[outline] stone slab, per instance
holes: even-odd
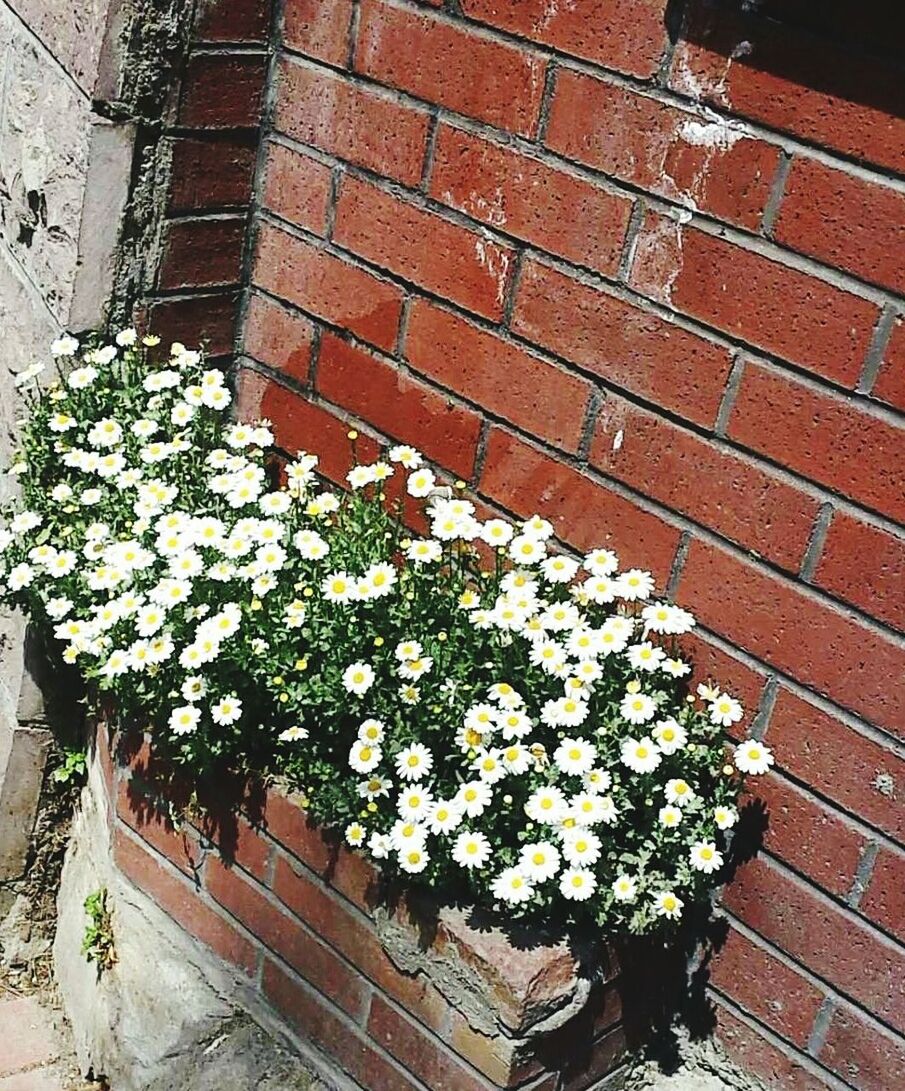
[[[0,232],[6,245],[30,281],[37,286],[51,314],[61,323],[66,323],[79,259],[79,240],[91,131],[91,103],[4,7],[0,5],[0,21],[8,24],[3,32],[9,36],[3,115],[0,127]]]
[[[59,1044],[52,1024],[48,1016],[33,997],[0,1000],[0,1076],[9,1076],[26,1069],[48,1064],[56,1060],[60,1054]]]
[[[6,764],[0,771],[0,882],[16,878],[24,873],[48,753],[52,744],[52,734],[45,729],[16,727],[12,731]]]
[[[97,97],[97,83],[103,80],[106,67],[106,55],[114,45],[120,29],[119,16],[124,5],[121,0],[80,0],[76,3],[68,3],[57,0],[0,0],[0,7],[7,6],[28,26],[80,86],[87,95]]]

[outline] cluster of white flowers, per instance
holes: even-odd
[[[350,469],[346,494],[322,487],[312,453],[277,467],[267,461],[275,439],[268,424],[229,421],[230,392],[221,373],[180,344],[159,365],[151,360],[157,342],[125,329],[111,345],[82,348],[68,336],[51,346],[60,378],[34,394],[23,453],[14,466],[23,497],[0,535],[5,596],[47,620],[67,662],[77,664],[92,686],[111,691],[124,721],[153,725],[161,745],[201,775],[225,760],[282,772],[307,795],[311,813],[388,867],[441,886],[466,885],[477,898],[530,911],[591,912],[601,925],[643,931],[703,896],[725,859],[726,834],[737,822],[741,774],[766,772],[773,760],[765,744],[747,738],[728,756],[723,732],[743,719],[740,702],[713,685],[688,691],[679,638],[695,626],[691,613],[656,596],[653,578],[601,547],[576,558],[558,548],[547,519],[482,518],[460,482],[448,487],[411,446],[393,446],[381,460]],[[422,536],[408,536],[397,515],[422,500]],[[24,392],[44,371],[34,368],[21,377]]]

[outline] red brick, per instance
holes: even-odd
[[[213,42],[267,42],[270,22],[270,5],[260,0],[205,0],[200,10],[194,37],[196,41]]]
[[[905,271],[899,258],[905,247],[905,193],[857,177],[814,160],[798,157],[793,160],[773,236],[777,241],[826,263],[901,294],[905,289]]]
[[[276,953],[298,973],[355,1018],[363,1010],[366,994],[360,976],[286,913],[282,912],[257,889],[243,879],[239,873],[223,866],[219,859],[211,857],[205,870],[205,887],[215,900],[259,939],[268,948]]]
[[[334,238],[337,244],[394,273],[487,318],[500,320],[514,252],[512,248],[482,233],[470,230],[388,193],[371,184],[346,175],[342,182],[337,208]]]
[[[847,15],[845,40],[836,45],[823,36],[819,38],[755,13],[746,16],[724,7],[714,7],[701,0],[695,0],[673,60],[671,86],[716,108],[753,119],[811,142],[902,172],[905,167],[905,90],[898,62],[855,52],[850,45],[850,27],[858,22]]]
[[[420,1091],[419,1087],[376,1050],[350,1021],[342,1018],[334,1007],[311,990],[303,987],[269,959],[265,959],[263,975],[263,989],[267,998],[295,1027],[300,1035],[324,1049],[333,1059],[367,1091]]]
[[[494,426],[489,436],[483,473],[480,482],[481,493],[521,517],[528,517],[537,512],[551,520],[560,539],[581,549],[603,546],[615,548],[623,554],[623,564],[649,567],[661,583],[666,580],[678,543],[679,531],[621,497],[500,428]]]
[[[730,926],[726,938],[709,965],[711,984],[744,1010],[763,1022],[781,1036],[802,1047],[806,1047],[813,1023],[825,994],[762,947],[750,940],[735,928]]]
[[[273,893],[319,937],[330,944],[382,991],[396,1000],[423,1023],[435,1030],[440,1030],[448,1021],[449,1006],[433,985],[422,975],[413,976],[398,969],[388,956],[371,923],[348,908],[338,896],[315,884],[301,869],[290,866],[284,859],[278,859]],[[417,943],[413,929],[413,945]]]
[[[737,645],[870,720],[905,739],[905,688],[896,685],[878,686],[877,680],[900,678],[905,667],[905,651],[894,642],[788,582],[717,547],[696,539],[692,542],[680,581],[678,597],[702,624]]]
[[[157,802],[144,795],[138,781],[121,779],[116,792],[116,810],[118,817],[135,831],[140,837],[168,859],[185,874],[193,876],[205,858],[194,830],[187,826],[177,827]]]
[[[490,1037],[472,1028],[467,1019],[457,1011],[453,1011],[449,1027],[444,1029],[443,1037],[453,1052],[468,1061],[484,1075],[490,1079],[495,1087],[508,1087],[523,1083],[531,1076],[541,1071],[542,1065],[536,1057],[527,1056],[522,1060],[522,1042],[504,1035]],[[545,1067],[552,1067],[552,1057],[548,1054],[545,1058]]]
[[[267,795],[264,819],[264,827],[272,838],[278,842],[285,850],[296,857],[317,873],[324,873],[332,866],[336,855],[336,843],[325,838],[322,830],[311,822],[304,811],[292,796],[287,796],[278,791],[270,790]]]
[[[427,455],[461,477],[469,478],[472,472],[481,420],[477,413],[454,403],[440,393],[414,380],[389,363],[380,360],[326,332],[321,342],[316,388],[324,397],[368,421],[381,431],[396,440],[413,444]]]
[[[891,749],[876,742],[788,691],[780,689],[770,720],[767,737],[777,762],[781,767],[825,797],[905,844],[905,761]]]
[[[866,891],[859,905],[859,910],[873,921],[905,942],[905,854],[882,846],[874,863],[873,871]]]
[[[391,349],[395,344],[402,306],[402,292],[394,285],[377,277],[369,272],[266,223],[260,232],[254,269],[254,283],[275,295],[327,321],[346,328],[362,339],[384,349]]]
[[[238,409],[241,419],[268,419],[273,423],[278,446],[293,455],[314,446],[319,459],[318,470],[335,483],[344,483],[346,474],[353,464],[352,444],[348,437],[350,424],[331,411],[249,369],[242,369],[239,374],[238,393]],[[358,457],[366,462],[377,457],[378,445],[365,435],[357,440]],[[268,810],[268,819],[272,812],[287,822],[300,808],[275,798]],[[306,821],[300,813],[295,823],[297,830],[289,836],[300,837]],[[300,853],[293,839],[289,844],[290,851]],[[317,438],[316,444],[312,444],[312,436]]]
[[[271,857],[272,847],[266,840],[259,836],[258,832],[242,819],[237,818],[233,844],[229,846],[230,863],[238,864],[241,868],[252,875],[261,882],[265,881],[268,871]],[[225,851],[221,843],[221,852]]]
[[[799,1062],[805,1058],[794,1050],[777,1047],[737,1017],[722,1004],[717,1003],[717,1036],[731,1057],[747,1072],[758,1076],[773,1088],[781,1088],[785,1091],[828,1091],[824,1080],[815,1076]]]
[[[845,398],[820,391],[758,364],[748,363],[730,416],[728,437],[811,479],[897,521],[905,521],[905,459],[901,458],[905,436],[905,429],[866,411]]]
[[[441,955],[467,967],[466,976],[471,978],[475,986],[493,1005],[497,1019],[513,1035],[523,1034],[551,1010],[564,1008],[576,992],[576,985],[581,974],[574,950],[566,941],[517,947],[501,927],[486,927],[473,922],[467,909],[443,908],[440,913],[432,947]],[[615,952],[609,949],[598,967],[608,981],[614,979],[619,968]]]
[[[406,358],[416,370],[523,429],[569,451],[577,451],[591,388],[586,381],[476,327],[462,319],[423,300],[417,300],[413,307],[409,320],[405,346]]]
[[[372,999],[367,1028],[369,1035],[433,1091],[488,1091],[490,1085],[474,1076],[453,1054],[447,1051],[440,1039],[428,1036],[413,1022],[387,1004],[378,993]]]
[[[213,950],[221,958],[233,964],[249,975],[254,971],[257,959],[256,951],[252,944],[227,921],[202,901],[193,885],[167,871],[135,841],[118,829],[114,835],[114,860],[121,872],[147,895],[183,928]]]
[[[337,848],[337,855],[329,871],[328,878],[330,886],[337,890],[366,914],[373,910],[380,887],[380,876],[374,865],[366,857],[340,844]]]
[[[861,852],[866,843],[864,837],[835,811],[806,794],[786,780],[772,774],[753,779],[749,786],[753,796],[765,806],[768,824],[764,833],[764,847],[795,869],[839,897],[846,897],[853,884]]]
[[[283,32],[283,44],[288,48],[337,66],[345,67],[349,51],[349,37],[353,5],[351,0],[333,0],[326,4],[321,0],[287,0],[284,17]]]
[[[560,154],[659,195],[751,229],[758,229],[779,160],[779,149],[764,141],[743,135],[739,127],[671,106],[624,86],[576,72],[565,70],[559,71],[544,143]]]
[[[234,347],[235,323],[239,305],[239,294],[235,291],[223,291],[180,299],[162,299],[151,303],[148,310],[149,328],[166,340],[170,341],[177,340],[189,345],[203,345],[209,355],[215,356],[231,353]]]
[[[566,1066],[559,1087],[561,1091],[597,1091],[601,1086],[606,1089],[605,1077],[615,1070],[625,1058],[626,1048],[626,1032],[624,1027],[618,1026],[606,1032],[588,1048],[584,1041],[575,1042],[566,1062]],[[621,1080],[618,1075],[611,1086],[618,1087]]]
[[[715,420],[730,365],[727,350],[600,289],[577,280],[531,259],[526,260],[522,270],[511,327],[516,333],[590,371],[614,385],[700,424],[711,425]]]
[[[314,327],[309,320],[260,295],[253,295],[250,300],[244,332],[243,345],[244,352],[300,383],[304,383],[309,375]]]
[[[188,63],[182,89],[182,100],[179,112],[179,123],[184,126],[207,129],[257,127],[260,121],[266,64],[263,56],[245,53],[239,54],[208,53],[192,55]]]
[[[905,1075],[905,1042],[848,1006],[835,1009],[824,1043],[817,1056],[821,1063],[860,1091],[889,1091],[893,1085],[890,1081]]]
[[[172,144],[173,151],[170,208],[172,212],[200,211],[219,208],[246,205],[250,202],[256,155],[256,142],[240,135],[227,134],[222,139],[206,140],[191,138],[175,138]]]
[[[265,207],[283,218],[321,236],[325,235],[332,180],[331,168],[312,158],[282,145],[271,143],[268,148],[264,199]]]
[[[607,474],[764,557],[797,574],[819,506],[815,499],[783,482],[751,460],[722,449],[688,431],[616,397],[608,397],[602,408],[590,454],[592,464]]]
[[[880,399],[905,412],[905,316],[899,315],[894,320],[891,334],[877,378],[872,391],[872,396]]]
[[[850,912],[839,907],[760,857],[745,865],[725,891],[724,904],[747,925],[843,993],[858,1002],[895,1027],[905,1027],[905,951],[863,924]]]
[[[816,585],[861,608],[874,617],[900,629],[905,629],[905,539],[862,521],[844,512],[837,511],[833,515],[813,581]]]
[[[461,5],[465,15],[569,54],[636,77],[647,78],[656,73],[667,39],[664,16],[666,0],[573,0],[560,6],[545,0],[464,0]]]
[[[824,281],[765,256],[654,213],[648,213],[638,237],[630,279],[634,288],[662,303],[833,381],[853,387],[857,381],[878,315],[878,306]]]
[[[382,0],[363,0],[354,66],[358,72],[459,113],[525,136],[533,134],[539,113],[544,84],[545,61],[526,50],[489,39],[470,28],[424,12],[398,7]]]
[[[297,140],[403,183],[414,184],[420,180],[426,143],[429,117],[426,111],[403,104],[387,92],[361,86],[334,72],[299,62],[284,59],[279,71],[275,125],[277,130]]]
[[[160,286],[164,288],[211,287],[236,283],[240,278],[246,226],[245,216],[227,218],[181,220],[169,223],[165,230],[164,252],[159,273]]]
[[[532,157],[452,127],[441,124],[431,177],[430,191],[433,196],[472,217],[573,262],[615,275],[632,208],[632,198],[606,190],[565,170],[554,168]]]

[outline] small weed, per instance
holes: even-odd
[[[88,961],[96,964],[99,975],[112,967],[116,960],[111,914],[107,904],[108,893],[105,887],[87,896],[83,907],[89,919],[82,942],[82,951]]]
[[[65,749],[63,753],[63,762],[53,773],[53,780],[58,783],[65,784],[72,784],[80,782],[86,777],[86,755],[84,751]]]

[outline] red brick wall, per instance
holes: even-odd
[[[175,73],[159,139],[166,151],[159,158],[166,191],[159,223],[159,260],[153,284],[146,285],[142,306],[148,324],[168,337],[190,343],[204,342],[211,357],[228,357],[235,343],[254,174],[258,152],[271,20],[269,0],[199,0],[186,56]]]
[[[284,0],[270,99],[242,339],[244,405],[273,419],[285,447],[321,450],[328,473],[343,473],[348,420],[370,436],[414,442],[491,506],[521,515],[540,509],[575,547],[610,541],[634,563],[647,564],[701,620],[696,657],[742,696],[779,763],[762,791],[769,818],[764,849],[726,894],[729,939],[712,965],[712,993],[724,1042],[777,1087],[889,1090],[905,1080],[905,684],[905,543],[902,526],[905,509],[905,78],[894,45],[903,17],[878,18],[875,5],[669,2],[663,0]],[[208,238],[220,257],[230,249],[212,225]]]

